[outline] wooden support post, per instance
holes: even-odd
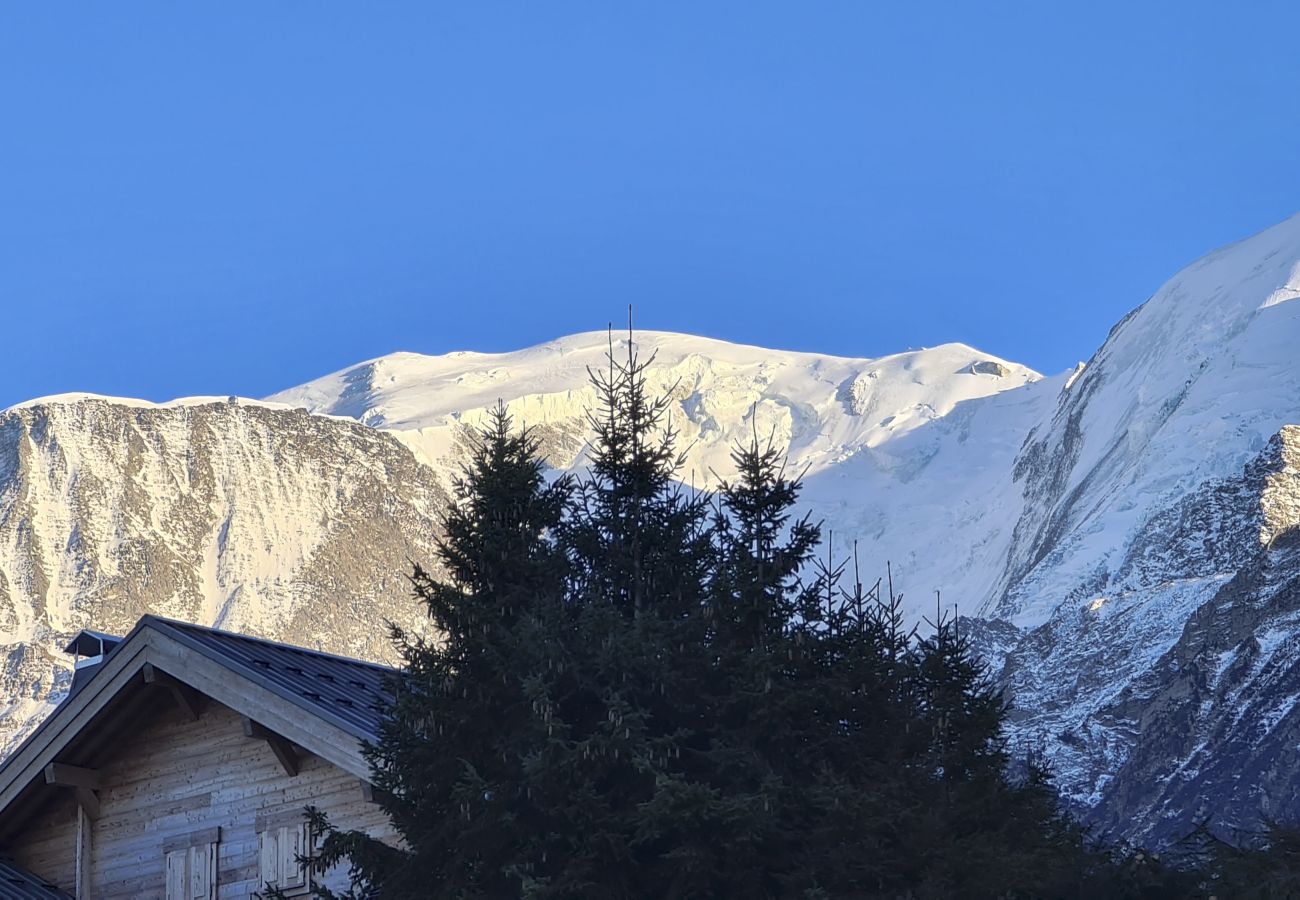
[[[75,895],[78,900],[89,900],[91,896],[91,882],[90,878],[91,866],[93,820],[79,804],[77,817]]]
[[[94,791],[86,788],[73,788],[73,794],[79,808],[90,821],[96,821],[100,816],[100,806],[98,798]]]
[[[265,741],[271,749],[287,775],[296,776],[299,770],[298,758],[290,742],[246,716],[241,716],[243,731],[246,737]]]
[[[177,705],[191,720],[196,720],[200,717],[202,695],[193,689],[146,662],[142,667],[143,679],[146,684],[164,687],[168,689]]]

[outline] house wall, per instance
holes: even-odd
[[[125,738],[111,760],[101,768],[100,817],[93,825],[90,870],[95,899],[164,897],[164,844],[218,825],[221,829],[217,869],[218,897],[245,900],[262,886],[258,879],[259,850],[257,827],[259,818],[293,817],[309,803],[323,809],[338,827],[362,829],[378,837],[396,840],[394,832],[378,806],[363,799],[358,778],[313,755],[302,758],[298,775],[288,777],[265,742],[245,737],[238,713],[209,700],[197,722],[170,705],[133,735]],[[50,787],[52,803],[8,849],[16,862],[71,892],[75,885],[76,809],[67,790]],[[346,887],[346,871],[333,871],[317,879],[331,887]]]

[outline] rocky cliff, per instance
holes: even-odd
[[[418,625],[421,617],[403,581],[410,559],[427,558],[446,494],[406,447],[389,435],[354,423],[243,401],[193,401],[165,406],[89,397],[66,397],[26,404],[0,414],[0,695],[6,701],[0,719],[0,745],[23,732],[67,689],[70,663],[60,645],[82,627],[122,634],[147,612],[372,658],[390,656],[381,621],[386,618]]]

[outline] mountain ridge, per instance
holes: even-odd
[[[1116,325],[1087,363],[1050,377],[957,342],[869,359],[772,350],[668,332],[635,332],[631,341],[642,355],[657,354],[650,387],[671,397],[670,416],[688,453],[683,480],[706,489],[727,475],[735,443],[770,438],[806,476],[801,504],[822,520],[834,552],[893,567],[914,622],[933,609],[935,590],[959,608],[1013,701],[1012,746],[1047,755],[1065,797],[1082,815],[1118,836],[1160,843],[1208,809],[1232,825],[1260,814],[1300,817],[1299,772],[1300,616],[1300,365],[1300,216],[1188,265]],[[260,399],[184,398],[162,404],[77,394],[28,401],[0,412],[0,683],[10,704],[0,712],[0,746],[20,733],[67,685],[57,645],[74,628],[122,629],[145,610],[229,625],[276,639],[289,633],[364,656],[391,653],[372,626],[375,613],[419,624],[402,576],[411,559],[427,561],[470,430],[499,400],[537,435],[551,467],[580,470],[588,455],[585,411],[595,400],[586,369],[628,349],[626,335],[589,331],[509,353],[387,354]],[[1267,795],[1241,790],[1232,773],[1254,772]]]

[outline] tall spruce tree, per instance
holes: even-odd
[[[676,480],[681,463],[668,417],[670,400],[649,396],[646,374],[654,358],[639,359],[630,335],[622,357],[611,347],[606,368],[590,372],[599,403],[589,416],[593,437],[588,475],[578,483],[571,511],[557,533],[570,565],[570,603],[577,621],[570,648],[573,664],[560,712],[574,755],[575,800],[569,807],[576,837],[570,869],[555,878],[555,896],[640,897],[652,883],[663,897],[694,895],[711,862],[694,843],[680,839],[683,825],[710,819],[714,797],[694,773],[708,715],[697,689],[707,678],[709,661],[704,649],[706,592],[713,561],[708,500]]]
[[[317,814],[315,825],[327,835],[318,862],[326,866],[346,859],[352,869],[356,896],[411,898],[521,895],[535,863],[546,856],[551,813],[538,780],[545,779],[549,727],[543,713],[548,688],[555,678],[554,654],[566,575],[565,560],[552,540],[571,490],[566,478],[547,483],[533,437],[526,431],[515,432],[505,408],[498,405],[476,437],[436,551],[444,574],[437,578],[417,565],[412,580],[416,595],[425,604],[437,636],[433,641],[395,631],[405,676],[394,685],[396,699],[380,743],[366,749],[379,799],[405,844],[399,851],[357,832],[338,832]]]
[[[1045,770],[1031,760],[1024,765],[1022,777],[1009,778],[1010,761],[1002,733],[1007,707],[954,619],[940,614],[929,637],[917,642],[910,651],[911,685],[917,717],[917,730],[925,739],[925,749],[911,760],[909,790],[924,802],[902,819],[914,851],[902,869],[903,883],[913,885],[918,896],[1027,897],[1091,897],[1092,870],[1100,861],[1086,853],[1085,832],[1065,816]]]

